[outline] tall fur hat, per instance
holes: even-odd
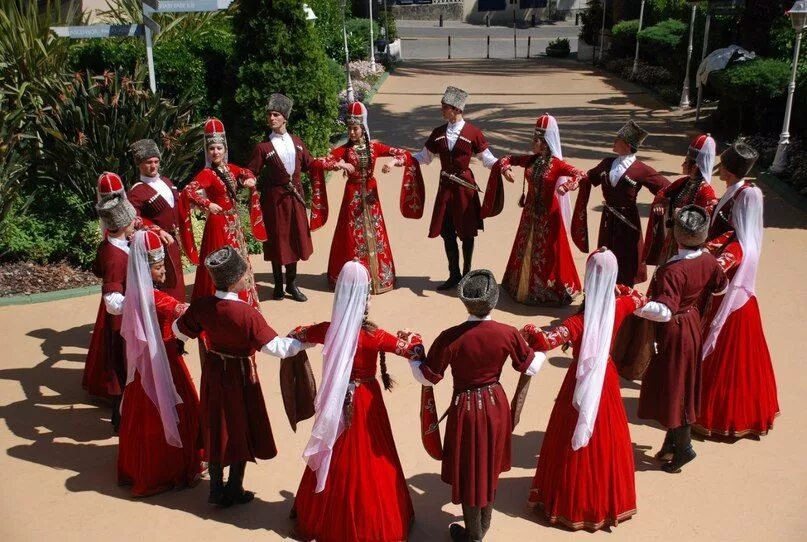
[[[639,127],[633,120],[629,120],[617,133],[617,137],[625,141],[635,149],[639,148],[650,133]]]
[[[125,196],[119,194],[109,196],[102,199],[96,204],[96,210],[105,227],[109,230],[116,231],[129,225],[136,219],[136,212],[134,208]]]
[[[452,106],[461,111],[463,111],[469,94],[463,90],[453,86],[448,86],[444,93],[441,103]]]
[[[131,144],[130,147],[135,163],[138,165],[144,161],[154,157],[161,158],[161,153],[155,141],[151,139],[141,139]]]
[[[286,120],[288,120],[290,116],[294,102],[291,98],[279,93],[273,93],[269,98],[266,105],[266,112],[276,111],[283,115]]]
[[[743,178],[747,176],[753,167],[759,156],[758,152],[747,144],[741,141],[736,141],[720,155],[721,163],[726,169],[738,178]]]
[[[209,254],[204,262],[205,266],[210,274],[217,289],[225,291],[243,277],[247,270],[247,264],[236,249],[229,245],[225,245],[224,247]]]
[[[484,317],[494,309],[497,303],[499,294],[499,287],[494,275],[490,270],[474,270],[465,275],[458,285],[458,296],[465,306],[469,314],[480,317]]]
[[[709,228],[710,220],[709,216],[705,209],[696,205],[687,205],[680,209],[676,214],[674,218],[674,236],[676,241],[681,245],[688,247],[699,247],[703,245],[707,238]]]

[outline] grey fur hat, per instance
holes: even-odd
[[[139,165],[142,162],[151,158],[161,158],[161,153],[155,141],[151,139],[141,139],[131,144],[130,147],[135,163]]]
[[[458,296],[465,306],[469,314],[480,317],[488,315],[495,307],[497,303],[499,294],[499,286],[494,275],[491,271],[483,269],[471,271],[463,277],[458,286]]]
[[[688,247],[699,247],[703,245],[707,238],[710,222],[709,216],[705,209],[696,205],[687,205],[680,209],[676,214],[674,218],[674,236],[676,241],[681,245]]]
[[[108,230],[115,231],[130,225],[136,219],[136,212],[133,206],[124,195],[116,194],[102,198],[96,205],[96,210],[100,218]]]
[[[273,93],[269,98],[266,105],[266,111],[268,112],[275,111],[280,113],[288,120],[290,116],[294,102],[291,98],[279,93]]]
[[[617,137],[623,140],[632,146],[633,148],[638,149],[642,144],[649,134],[650,133],[639,127],[633,120],[629,120],[617,133]]]
[[[737,177],[741,179],[747,176],[753,167],[759,156],[757,151],[747,144],[741,141],[738,141],[734,143],[720,155],[721,164],[730,172]]]
[[[453,86],[448,86],[444,93],[441,103],[452,106],[461,111],[464,110],[468,96],[468,93],[463,90]]]
[[[217,289],[225,291],[243,277],[247,270],[247,264],[236,249],[229,245],[227,245],[222,248],[211,253],[205,259],[204,264],[210,274]]]

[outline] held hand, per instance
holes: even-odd
[[[663,216],[665,213],[665,206],[666,200],[662,200],[658,202],[653,204],[652,208],[652,212],[657,216]]]
[[[252,188],[256,186],[256,179],[254,178],[248,178],[243,181],[243,186],[248,188]]]
[[[209,203],[208,211],[212,214],[218,214],[222,212],[222,207],[217,204],[213,203]]]
[[[562,196],[566,194],[569,190],[568,186],[564,183],[557,188],[557,193]]]
[[[398,167],[402,167],[405,165],[405,161],[404,157],[399,157],[397,158],[391,162],[393,166]]]
[[[355,167],[351,164],[345,162],[341,160],[338,164],[339,168],[346,172],[348,174],[353,174],[355,171]]]
[[[385,163],[382,167],[382,173],[386,174],[390,172],[391,171],[391,167],[390,163]]]
[[[512,173],[512,168],[508,168],[502,172],[503,175],[506,180],[511,183],[514,183],[515,181],[514,177]]]
[[[173,237],[167,232],[161,229],[160,229],[158,233],[159,236],[161,240],[164,244],[168,246],[172,245],[175,241]]]

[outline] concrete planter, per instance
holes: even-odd
[[[570,52],[570,48],[555,48],[547,47],[545,52],[548,57],[561,58],[565,58],[569,56]]]
[[[394,62],[398,62],[402,60],[401,40],[397,39],[387,45],[387,53],[390,59]]]
[[[583,62],[589,62],[593,61],[594,55],[594,46],[587,43],[581,39],[578,40],[577,56],[577,60]]]

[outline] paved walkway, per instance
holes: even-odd
[[[285,421],[277,382],[278,360],[261,355],[259,369],[280,452],[279,457],[247,468],[247,487],[258,492],[254,503],[224,511],[211,510],[206,503],[207,480],[194,489],[134,500],[115,481],[116,439],[110,438],[106,407],[97,407],[81,390],[81,372],[99,298],[90,296],[38,305],[0,308],[0,327],[6,337],[0,371],[0,460],[3,481],[0,511],[0,539],[17,542],[57,539],[64,541],[282,540],[291,529],[288,513],[304,466],[300,458],[311,427],[310,420],[293,434]],[[664,433],[636,418],[638,388],[623,382],[637,466],[638,515],[614,529],[608,539],[653,541],[804,540],[804,503],[807,496],[807,442],[804,352],[807,348],[804,269],[807,250],[807,218],[766,187],[766,237],[757,289],[778,379],[782,415],[770,436],[736,443],[695,443],[699,456],[682,474],[671,476],[657,470],[650,460]],[[454,62],[408,63],[387,80],[370,109],[370,124],[374,137],[416,150],[440,121],[438,104],[445,85],[454,84],[471,91],[467,116],[485,130],[495,153],[528,150],[535,117],[548,110],[558,118],[567,159],[584,169],[608,154],[611,138],[626,118],[632,117],[653,132],[641,156],[657,169],[675,176],[692,132],[667,109],[636,87],[611,79],[572,62]],[[399,279],[399,289],[373,299],[372,318],[386,329],[415,328],[429,344],[444,327],[465,319],[463,307],[453,296],[436,293],[433,288],[447,275],[441,241],[426,239],[428,216],[419,221],[402,220],[397,209],[400,169],[379,178]],[[490,541],[530,540],[557,541],[589,536],[552,528],[526,510],[525,503],[548,417],[571,357],[557,351],[533,384],[513,445],[513,468],[501,481]],[[410,539],[416,542],[447,540],[446,525],[460,516],[460,507],[450,504],[450,491],[439,479],[439,464],[427,456],[420,445],[418,414],[419,392],[404,361],[389,358],[390,371],[399,384],[384,396],[417,515]],[[264,301],[262,310],[281,334],[298,324],[329,319],[331,300],[324,276],[334,221],[314,234],[315,255],[301,266],[301,286],[309,293],[310,303]],[[488,222],[479,239],[475,265],[502,275],[520,211],[516,204],[520,186],[507,185],[505,212]],[[576,309],[542,309],[517,305],[503,293],[495,318],[520,326],[531,321],[544,326]],[[267,264],[253,259],[263,299],[269,299],[271,274]],[[344,184],[337,177],[329,183],[330,201],[337,207]],[[436,164],[426,167],[429,207],[434,199]],[[438,405],[445,409],[451,393],[449,381],[436,388]],[[197,383],[199,375],[196,346],[190,343],[187,360]],[[510,394],[517,375],[507,367],[502,382]],[[597,223],[599,195],[592,196],[592,233]],[[318,377],[321,357],[316,349],[309,354]],[[578,268],[582,273],[586,255],[575,252]],[[473,167],[478,177],[485,178],[485,169],[477,162]]]

